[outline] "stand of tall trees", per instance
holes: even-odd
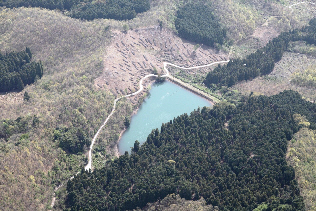
[[[309,21],[309,26],[303,27],[302,32],[304,33],[301,35],[301,39],[305,41],[306,41],[306,43],[310,44],[314,44],[315,46],[316,42],[316,18],[314,18]]]
[[[25,51],[17,52],[12,52],[4,54],[0,54],[0,92],[15,91],[13,90],[19,91],[23,90],[24,86],[35,82],[36,78],[41,78],[43,74],[43,67],[41,62],[31,62],[32,54],[28,47]]]
[[[298,93],[293,91],[284,91],[278,95],[270,97],[262,96],[244,98],[240,104],[236,106],[221,104],[215,106],[212,110],[205,108],[192,112],[191,115],[184,114],[161,126],[161,129],[154,130],[149,135],[146,142],[141,146],[136,142],[131,154],[126,153],[113,161],[109,161],[104,168],[91,172],[83,171],[67,183],[67,206],[69,210],[129,210],[138,207],[143,207],[149,202],[153,202],[163,198],[172,193],[180,194],[182,198],[197,200],[203,197],[209,205],[219,206],[220,210],[253,210],[259,206],[265,210],[304,210],[304,204],[295,177],[294,169],[286,163],[285,157],[288,142],[301,126],[294,120],[293,115],[297,113],[306,117],[310,123],[310,128],[316,129],[316,105],[302,99]]]
[[[150,9],[150,4],[149,0],[132,0],[134,1],[126,0],[107,0],[105,4],[103,1],[97,2],[91,2],[84,4],[79,4],[73,8],[70,13],[70,17],[82,19],[91,20],[99,18],[104,18],[120,20],[131,19],[135,18],[137,13],[145,12]]]
[[[126,0],[103,0],[99,1],[87,0],[5,0],[0,2],[0,6],[5,6],[10,8],[23,6],[28,7],[40,7],[49,9],[53,10],[54,9],[65,10],[69,11],[69,16],[75,18],[82,19],[91,20],[99,18],[104,18],[120,20],[132,19],[135,18],[137,13],[141,13],[146,11],[150,9],[150,0],[132,0],[134,1]]]
[[[75,5],[79,4],[80,2],[84,2],[84,0],[3,0],[1,1],[0,2],[0,6],[5,6],[10,8],[17,7],[40,7],[49,9],[53,10],[54,9],[65,10],[69,10]]]
[[[200,3],[189,3],[180,8],[177,12],[175,23],[175,26],[178,32],[179,36],[185,39],[196,42],[205,44],[206,45],[214,47],[216,43],[223,44],[226,37],[226,31],[220,24],[212,12],[212,8],[204,3],[198,2]]]

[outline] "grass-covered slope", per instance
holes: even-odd
[[[90,23],[81,21],[67,17],[58,12],[35,8],[19,8],[15,9],[1,9],[0,14],[0,49],[5,52],[24,50],[26,45],[31,49],[33,60],[41,60],[44,68],[44,76],[24,89],[30,97],[28,101],[23,100],[24,92],[4,94],[0,95],[0,158],[1,162],[0,169],[0,182],[1,186],[0,197],[0,207],[4,210],[44,210],[50,205],[54,188],[77,172],[85,162],[85,156],[81,153],[69,154],[60,148],[60,140],[54,140],[54,131],[60,128],[67,128],[72,131],[83,130],[89,141],[112,108],[113,97],[108,90],[99,90],[94,87],[94,80],[103,72],[103,65],[102,61],[106,47],[109,42],[109,32],[105,30],[106,22]],[[124,125],[120,123],[126,111],[125,106],[119,106],[119,113],[114,116],[114,120],[110,124],[111,134],[105,137],[117,136]]]
[[[49,9],[54,10],[52,9],[66,10],[70,10],[72,7],[85,1],[85,0],[39,0],[3,0],[0,2],[0,6],[5,6],[9,8],[20,7],[40,7]]]
[[[125,154],[113,162],[109,162],[105,168],[90,173],[83,171],[67,184],[67,205],[72,209],[126,210],[144,206],[149,202],[153,202],[171,193],[176,193],[187,199],[194,199],[205,198],[206,202],[225,210],[252,210],[260,205],[272,209],[276,208],[290,210],[304,210],[304,204],[296,182],[294,169],[286,163],[285,156],[287,149],[288,142],[300,127],[292,116],[297,113],[306,116],[311,122],[310,127],[315,129],[315,104],[304,101],[297,92],[287,91],[272,97],[251,97],[236,107],[221,105],[215,106],[213,110],[204,109],[192,112],[190,116],[185,114],[163,125],[160,130],[156,129],[148,137],[146,143],[139,148],[136,142],[131,155]]]

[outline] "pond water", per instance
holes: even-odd
[[[133,116],[131,120],[130,127],[125,131],[120,140],[118,145],[120,154],[124,154],[126,150],[130,153],[131,149],[134,145],[134,141],[138,140],[141,144],[145,142],[148,136],[152,130],[157,128],[160,130],[162,124],[174,119],[173,118],[185,113],[189,114],[193,111],[199,107],[201,108],[205,106],[213,106],[210,102],[203,98],[179,86],[168,81],[163,82],[165,83],[159,84],[154,84],[151,89],[148,97],[144,101],[138,111],[136,115]]]

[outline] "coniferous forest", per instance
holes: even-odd
[[[103,210],[123,210],[143,207],[149,202],[154,202],[172,193],[177,193],[183,198],[196,200],[203,196],[207,203],[218,207],[222,210],[252,210],[260,206],[265,207],[269,210],[304,210],[304,204],[295,177],[294,169],[286,163],[285,156],[287,149],[288,142],[300,127],[293,118],[294,114],[304,115],[311,123],[310,128],[316,129],[316,105],[302,99],[299,93],[292,91],[284,91],[278,95],[270,97],[263,96],[255,97],[245,97],[240,104],[236,106],[221,104],[217,105],[212,109],[203,108],[193,112],[189,115],[184,114],[167,123],[162,125],[160,130],[156,129],[149,135],[146,142],[140,147],[138,142],[135,143],[131,154],[126,153],[112,162],[108,162],[105,168],[91,172],[83,171],[67,183],[67,205],[70,210],[90,210],[94,209]]]
[[[178,32],[179,36],[185,39],[203,44],[214,47],[216,43],[223,44],[226,37],[226,31],[220,24],[215,16],[213,15],[211,7],[202,3],[189,3],[178,9],[175,22],[175,26]]]
[[[17,53],[13,52],[3,54],[2,55],[0,51],[0,92],[15,91],[22,91],[25,85],[34,83],[37,77],[41,78],[43,74],[43,68],[41,62],[31,62],[32,54],[29,48],[26,48],[26,50]]]
[[[309,44],[314,44],[315,46],[316,42],[316,18],[314,18],[309,21],[309,25],[305,27],[303,27],[301,31],[302,31],[301,38],[304,41]]]
[[[101,2],[90,2],[86,4],[79,4],[72,8],[70,15],[71,17],[76,18],[91,20],[99,18],[106,18],[120,20],[131,19],[135,18],[137,13],[145,12],[150,9],[150,5],[149,0],[135,0],[131,1],[127,0],[109,0],[105,2],[107,3]]]
[[[4,0],[0,2],[0,6],[5,6],[9,8],[20,7],[40,7],[49,9],[53,10],[54,9],[65,10],[69,10],[75,5],[80,3],[81,2],[85,2],[82,0]]]
[[[150,9],[150,4],[149,0],[132,0],[134,1],[126,0],[111,0],[103,1],[81,0],[5,0],[0,2],[0,6],[5,6],[10,8],[23,6],[26,7],[39,7],[46,8],[51,10],[56,9],[69,11],[67,14],[71,17],[80,19],[91,20],[100,18],[104,18],[120,20],[131,19],[135,18],[137,13],[145,12]]]

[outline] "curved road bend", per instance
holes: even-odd
[[[88,163],[85,167],[85,170],[88,170],[92,168],[92,150],[95,142],[99,134],[108,121],[115,111],[116,107],[116,102],[125,97],[128,97],[136,95],[143,91],[143,80],[144,80],[149,77],[157,77],[159,76],[154,74],[150,74],[145,76],[140,80],[139,85],[140,86],[139,90],[131,94],[126,95],[121,97],[116,98],[114,101],[113,107],[111,112],[99,129],[95,135],[91,143],[89,151],[88,159]],[[228,60],[229,61],[224,61],[214,62],[210,64],[192,67],[186,68],[187,67],[182,67],[171,63],[165,62],[163,63],[166,74],[165,74],[160,77],[169,77],[170,75],[169,70],[168,72],[167,65],[168,65],[182,69],[188,70],[192,69],[196,69],[200,68],[207,67],[217,64],[226,63],[230,61]]]
[[[89,170],[92,169],[92,152],[93,146],[100,132],[106,124],[115,111],[117,101],[125,97],[128,97],[133,96],[138,94],[143,90],[143,86],[142,84],[143,80],[149,77],[158,77],[158,75],[150,74],[145,76],[140,80],[140,89],[137,91],[131,94],[120,97],[115,99],[114,102],[113,107],[111,112],[99,129],[95,135],[91,143],[89,152],[88,157],[88,163],[85,167],[85,170]],[[211,66],[216,64],[225,63],[229,62],[229,60],[225,61],[223,61],[215,62],[210,64],[192,67],[186,68],[187,67],[182,67],[171,63],[165,62],[163,62],[164,68],[166,72],[166,74],[160,77],[169,77],[170,75],[166,65],[168,65],[182,69],[187,70],[194,69]],[[292,12],[294,11],[292,7],[300,4],[304,4],[306,3],[316,5],[316,3],[310,2],[298,2],[287,7],[291,9],[291,13]],[[59,188],[63,186],[64,183],[59,186],[55,188],[54,194],[52,200],[51,207],[53,208],[55,201],[55,193]],[[69,178],[72,179],[73,177]]]
[[[85,167],[85,170],[89,171],[91,169],[92,171],[92,153],[93,147],[98,136],[101,131],[115,111],[117,102],[121,99],[127,97],[133,96],[138,94],[143,91],[144,87],[143,86],[143,81],[149,77],[158,77],[158,75],[152,74],[148,74],[141,79],[139,83],[139,87],[141,87],[136,92],[123,96],[116,98],[114,101],[111,113],[110,113],[106,119],[100,127],[97,132],[94,136],[90,145],[88,155],[88,163]],[[160,77],[170,77],[170,74],[167,68],[168,65],[178,68],[186,70],[195,69],[212,66],[213,65],[217,64],[226,63],[230,61],[228,60],[226,61],[219,61],[204,65],[192,67],[187,67],[189,68],[179,66],[168,62],[163,62],[164,69],[166,73]],[[65,183],[62,183],[62,184],[55,188],[54,194],[52,199],[51,208],[53,208],[56,200],[55,193],[58,189],[62,187]],[[73,175],[69,180],[73,179]],[[78,171],[76,175],[79,173]]]

